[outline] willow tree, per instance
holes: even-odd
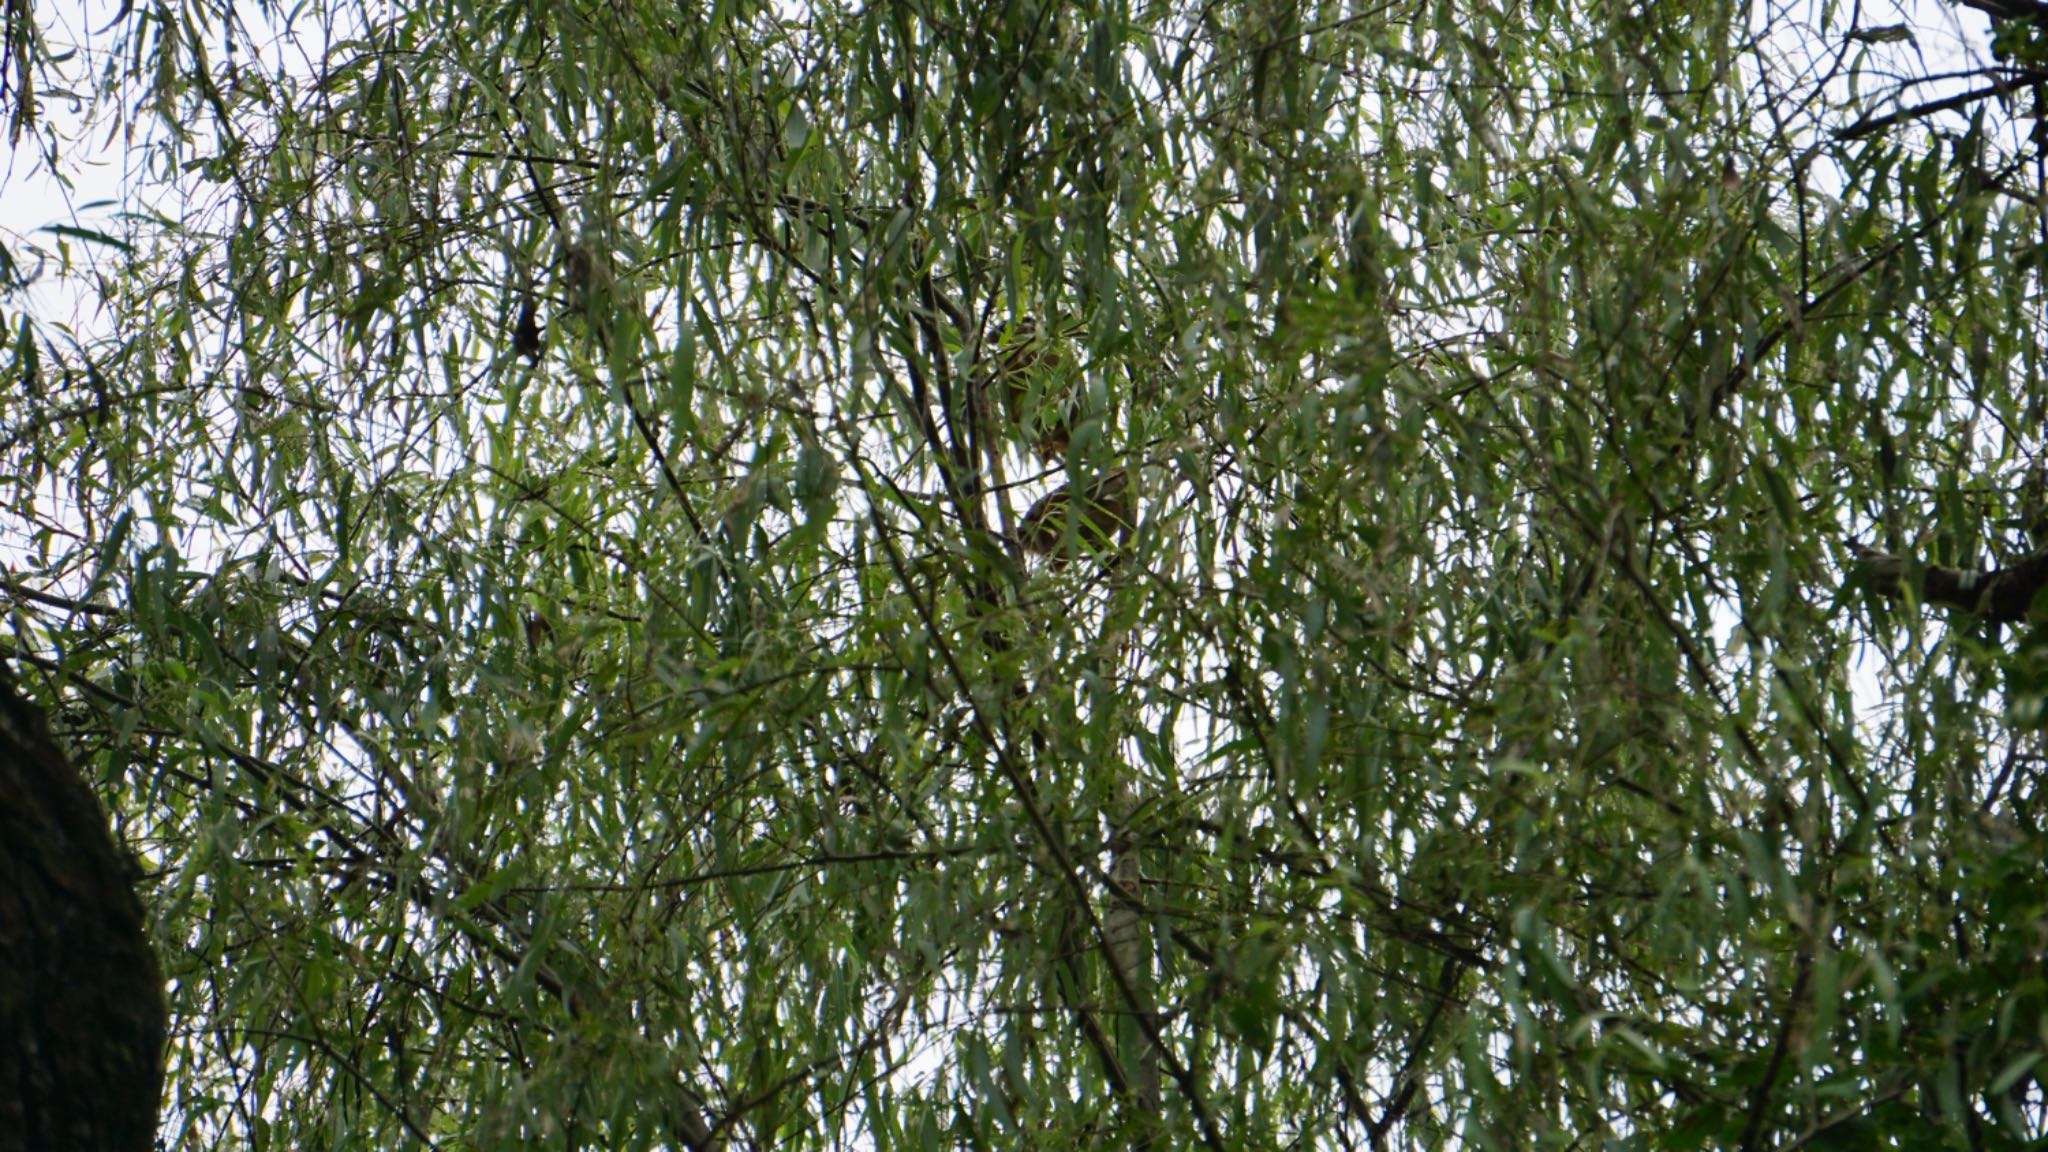
[[[2043,681],[2024,508],[2042,482],[2044,199],[2032,11],[2002,11],[1998,58],[1927,83],[1914,70],[1944,21],[1727,3],[725,3],[314,0],[255,12],[202,2],[125,8],[95,43],[96,134],[119,115],[133,141],[132,217],[118,262],[95,338],[16,312],[4,416],[14,656],[143,855],[173,1011],[165,1132],[176,1148],[2004,1147],[2043,1135]],[[12,96],[81,66],[14,22]],[[16,123],[59,139],[30,103]]]

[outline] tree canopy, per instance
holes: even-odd
[[[1935,52],[1952,12],[1690,0],[750,3],[186,0],[107,13],[73,55],[44,12],[8,7],[6,109],[27,157],[123,132],[134,173],[121,223],[10,238],[8,287],[98,252],[99,329],[71,328],[9,295],[0,428],[11,655],[139,854],[172,1009],[163,1136],[176,1149],[2020,1148],[2044,1138],[2048,912],[2037,520],[2048,511],[2043,274],[2048,274],[2047,50],[2027,4],[2000,3],[1992,58]],[[46,113],[64,95],[92,101],[76,134]]]

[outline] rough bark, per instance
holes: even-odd
[[[162,1085],[166,1008],[158,963],[144,935],[142,906],[135,892],[133,865],[116,845],[96,796],[50,740],[42,715],[19,696],[4,669],[0,667],[0,1152],[145,1152],[153,1147]]]

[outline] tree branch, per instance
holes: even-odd
[[[1893,599],[1903,599],[1909,587],[1916,599],[2002,623],[2024,622],[2037,594],[2048,584],[2048,550],[2035,553],[2007,567],[1986,571],[1938,565],[1924,565],[1852,542],[1848,545],[1863,573],[1877,592]]]

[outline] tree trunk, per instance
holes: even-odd
[[[42,715],[20,697],[0,668],[0,1152],[146,1152],[153,1147],[163,1073],[166,1009],[158,963],[144,935],[142,906],[133,888],[133,865],[118,849],[94,794],[49,739]]]

